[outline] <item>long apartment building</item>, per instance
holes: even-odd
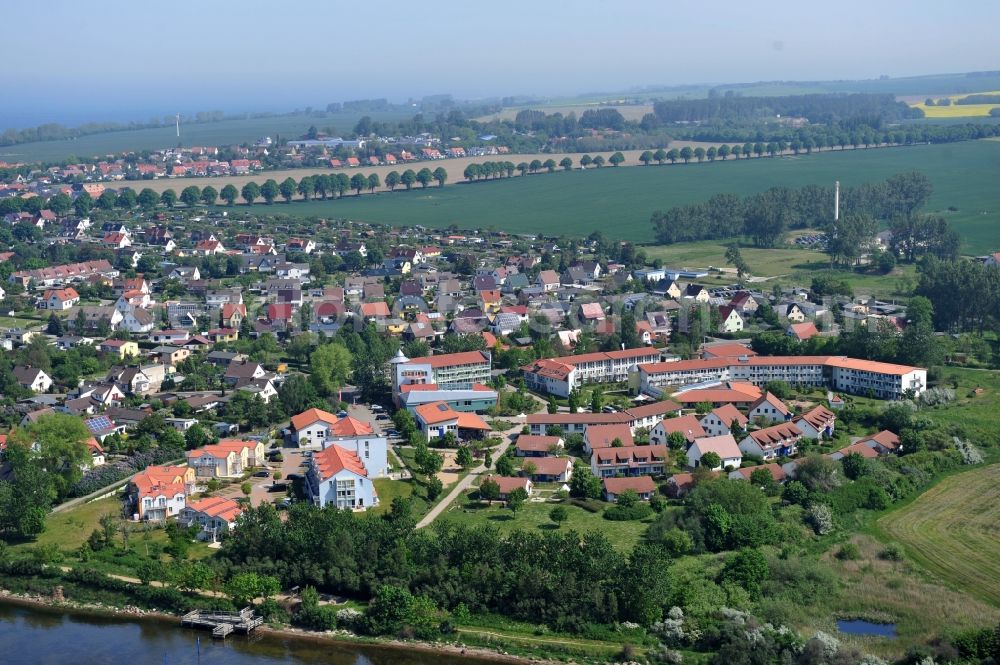
[[[879,399],[900,399],[909,391],[918,396],[927,388],[927,371],[923,368],[837,356],[740,356],[734,357],[646,364],[639,366],[636,389],[647,394],[660,395],[672,388],[708,381],[733,381],[751,383],[759,387],[770,381],[784,381],[792,385],[823,386],[833,390],[856,394],[872,394]]]
[[[471,390],[475,384],[489,383],[491,370],[491,354],[487,351],[473,351],[450,354],[435,355],[419,358],[409,359],[400,351],[392,360],[393,396],[398,406],[403,385],[434,385],[438,391],[461,390]]]
[[[630,369],[638,365],[657,362],[661,359],[660,349],[648,347],[642,348],[567,356],[550,359],[541,359],[521,368],[527,387],[533,391],[568,397],[570,392],[585,384],[596,383],[622,382],[628,379]]]
[[[10,275],[9,281],[13,283],[19,283],[26,288],[30,285],[47,288],[82,281],[90,277],[99,275],[110,279],[119,276],[119,271],[113,267],[109,261],[103,259],[15,272]]]
[[[526,415],[525,425],[529,427],[530,434],[543,436],[550,427],[557,427],[567,434],[584,434],[588,426],[599,425],[627,425],[633,433],[639,428],[651,428],[664,419],[680,415],[682,406],[676,402],[671,400],[652,402],[613,413],[589,413],[591,412],[549,414],[544,412]]]

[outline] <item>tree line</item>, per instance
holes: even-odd
[[[652,213],[651,222],[658,242],[665,244],[689,241],[750,236],[757,247],[772,247],[787,230],[801,228],[820,228],[834,231],[834,187],[809,185],[801,188],[775,187],[761,193],[742,197],[731,194],[717,194],[704,203],[684,205]],[[933,188],[925,175],[913,172],[895,175],[882,182],[842,188],[840,209],[842,218],[865,215],[881,220],[910,217],[925,204]]]
[[[862,122],[846,123],[839,122],[826,125],[811,125],[795,128],[775,122],[744,125],[726,123],[715,125],[703,125],[691,128],[679,127],[670,129],[675,137],[700,141],[729,142],[785,142],[791,150],[810,152],[814,149],[839,149],[890,145],[938,144],[980,139],[1000,135],[1000,125],[981,123],[970,123],[939,125],[899,125],[888,128],[872,126]]]
[[[803,117],[814,123],[828,124],[849,119],[862,118],[874,126],[907,118],[918,118],[923,116],[922,111],[910,107],[903,102],[897,102],[893,94],[874,94],[866,93],[838,94],[834,93],[767,97],[718,96],[701,99],[679,99],[658,101],[654,103],[654,112],[659,120],[664,123],[687,122],[745,122],[777,117]]]
[[[465,169],[463,175],[469,182],[507,177],[512,177],[515,169],[521,176],[543,172],[553,173],[559,168],[568,171],[573,170],[574,160],[568,156],[563,158],[557,163],[552,157],[545,160],[534,159],[529,162],[523,161],[516,164],[510,161],[488,161],[481,163],[471,163]],[[592,157],[588,154],[582,155],[579,160],[580,166],[585,169],[591,166],[600,168],[607,164],[617,167],[626,161],[623,152],[617,151],[605,160],[601,154]]]

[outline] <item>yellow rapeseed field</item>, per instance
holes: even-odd
[[[1000,104],[977,104],[961,105],[953,104],[956,100],[964,98],[967,94],[947,96],[954,102],[949,106],[927,106],[922,102],[910,106],[921,109],[927,118],[983,117],[989,116],[992,109],[1000,108]],[[992,91],[975,94],[985,94],[1000,95],[999,91]],[[941,97],[932,97],[936,100]]]

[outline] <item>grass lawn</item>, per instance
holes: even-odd
[[[4,316],[0,318],[0,328],[30,328],[39,326],[45,324],[48,320],[26,318],[22,317],[8,317]]]
[[[743,246],[740,250],[755,277],[769,278],[764,282],[757,283],[755,287],[766,292],[775,284],[786,286],[807,286],[817,274],[831,274],[848,282],[857,294],[869,294],[885,297],[897,296],[907,290],[900,288],[902,280],[909,280],[911,284],[916,282],[916,267],[912,265],[899,265],[889,275],[864,274],[842,269],[831,270],[827,254],[818,251],[789,245],[784,247],[765,249]],[[673,268],[729,268],[725,259],[726,247],[732,241],[702,241],[673,245],[658,245],[644,248],[650,259],[661,259],[665,266]],[[698,279],[698,283],[711,287],[734,284],[736,280],[735,273],[714,273]]]
[[[1000,191],[992,185],[992,176],[1000,170],[1000,142],[974,141],[961,143],[864,150],[833,151],[807,155],[683,165],[592,169],[481,183],[354,197],[333,201],[308,201],[281,207],[280,212],[296,216],[339,217],[370,222],[442,228],[454,224],[462,228],[494,228],[519,233],[584,236],[595,230],[612,231],[615,239],[652,243],[654,239],[649,219],[654,210],[704,201],[716,193],[752,194],[777,185],[795,187],[811,184],[830,184],[839,179],[845,187],[884,179],[897,173],[918,170],[928,175],[935,188],[926,211],[945,214],[962,236],[964,251],[977,254],[995,249],[1000,242]]]
[[[901,543],[912,560],[949,585],[1000,608],[1000,535],[996,528],[1000,515],[1000,464],[994,464],[946,478],[912,502],[881,517],[876,526],[889,537]]]
[[[47,516],[45,531],[34,541],[18,545],[17,547],[43,545],[55,545],[64,551],[76,550],[87,541],[92,532],[100,526],[99,519],[106,514],[120,515],[122,503],[117,495],[89,503],[84,503],[69,510],[58,513],[51,513]]]
[[[498,502],[491,506],[483,505],[464,496],[456,500],[451,507],[436,520],[469,526],[488,524],[499,529],[502,534],[508,534],[515,530],[553,530],[558,527],[549,519],[549,513],[556,504],[547,502],[542,503],[528,502],[515,514]],[[559,528],[564,531],[573,529],[581,533],[600,531],[620,551],[630,551],[644,536],[649,524],[653,521],[652,517],[642,521],[621,522],[604,519],[601,513],[592,513],[570,503],[562,503],[568,510],[568,519]]]
[[[379,498],[379,505],[367,512],[378,515],[386,513],[390,510],[393,499],[399,497],[412,499],[414,511],[421,514],[426,511],[426,503],[420,494],[415,495],[413,480],[394,480],[386,478],[378,478],[373,481]]]

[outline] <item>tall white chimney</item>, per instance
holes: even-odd
[[[839,181],[835,181],[835,205],[834,222],[839,221],[839,195],[840,185]]]

